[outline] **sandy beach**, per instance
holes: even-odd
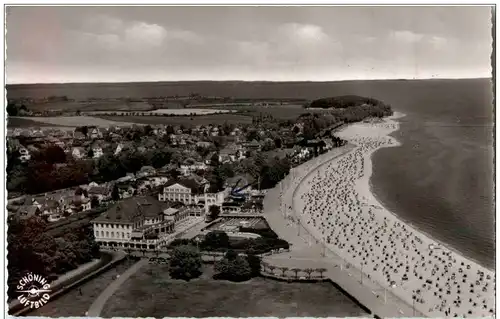
[[[372,173],[371,155],[377,150],[384,147],[394,147],[399,145],[398,141],[389,135],[400,128],[397,119],[405,115],[396,113],[380,122],[351,124],[338,132],[338,136],[356,146],[339,157],[335,151],[323,155],[295,169],[292,174],[293,180],[287,188],[293,189],[293,207],[286,207],[301,218],[301,222],[316,239],[326,243],[327,248],[342,258],[353,267],[362,270],[368,279],[386,288],[393,294],[404,300],[420,312],[430,317],[476,317],[493,316],[495,311],[495,273],[453,251],[404,222],[381,205],[373,195],[370,188],[370,177]]]

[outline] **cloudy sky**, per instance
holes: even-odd
[[[386,78],[430,78],[489,77],[491,73],[490,58],[492,41],[491,36],[490,8],[486,7],[7,7],[7,83],[99,82],[128,81],[221,80],[317,81]]]

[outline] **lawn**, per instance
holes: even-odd
[[[188,282],[169,279],[167,266],[154,264],[145,266],[125,282],[115,294],[107,302],[101,314],[104,317],[212,317],[231,317],[270,316],[282,317],[289,316],[332,317],[359,316],[366,315],[364,311],[329,283],[289,283],[260,278],[255,278],[249,281],[241,283],[234,283],[226,281],[217,281],[210,278],[213,274],[212,266],[205,265],[204,273],[201,278]]]
[[[120,274],[126,271],[136,261],[126,261],[86,282],[79,287],[75,288],[55,299],[51,299],[47,304],[40,308],[24,315],[26,316],[55,317],[63,317],[74,316],[83,317],[93,302],[106,287],[113,281],[116,274]],[[82,293],[81,296],[78,288],[80,288]]]
[[[95,116],[101,119],[116,122],[126,122],[155,125],[159,124],[172,125],[183,125],[189,127],[199,125],[218,124],[222,124],[225,122],[236,125],[241,124],[251,124],[253,119],[249,116],[238,114],[212,114],[214,115],[192,116],[194,117],[186,116],[174,116],[176,117],[168,116]]]

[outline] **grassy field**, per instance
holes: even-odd
[[[41,117],[21,118],[14,117],[9,119],[8,128],[23,127],[36,127],[57,126],[68,127],[91,126],[105,127],[114,126],[125,126],[135,124],[125,119],[122,121],[112,121],[105,119],[97,117],[81,116],[62,116],[58,117]],[[11,121],[17,126],[12,126]]]
[[[282,105],[278,106],[236,106],[206,107],[209,109],[216,109],[235,110],[243,112],[250,116],[254,115],[255,116],[259,115],[260,113],[265,114],[269,114],[278,119],[289,120],[289,119],[294,120],[299,116],[304,113],[313,112],[327,112],[327,110],[316,109],[314,110],[309,109],[305,109],[300,105]]]
[[[38,121],[33,120],[28,118],[13,117],[9,117],[7,121],[7,128],[17,128],[38,127],[57,127],[62,126],[63,125],[59,125],[51,123],[46,123]]]
[[[219,124],[226,122],[230,124],[252,124],[252,119],[250,116],[238,114],[213,114],[215,115],[195,116],[191,117],[187,116],[167,117],[169,116],[102,116],[96,117],[104,120],[116,122],[126,122],[155,125],[157,124],[174,125],[194,126],[198,125]]]
[[[124,261],[124,262],[89,281],[80,286],[82,294],[80,295],[78,288],[73,289],[67,293],[55,299],[51,299],[46,305],[34,311],[27,314],[28,316],[47,317],[64,317],[73,316],[84,317],[86,312],[94,301],[105,288],[113,281],[116,274],[121,274],[132,265],[135,261]]]
[[[82,114],[93,116],[95,115],[100,116],[106,116],[111,114],[109,113],[113,113],[112,116],[135,116],[131,113],[141,113],[138,115],[145,116],[156,116],[157,113],[161,115],[165,114],[170,115],[192,115],[190,114],[199,115],[210,115],[218,113],[234,113],[238,111],[234,110],[221,109],[209,108],[204,109],[196,108],[179,108],[177,109],[160,109],[152,111],[139,112],[135,112],[117,111],[119,112],[111,111],[98,111],[82,112]]]
[[[183,125],[188,126],[216,124],[222,124],[227,121],[230,124],[252,124],[252,116],[257,116],[260,114],[269,114],[278,119],[285,120],[294,120],[303,113],[312,112],[328,112],[324,110],[306,110],[300,106],[294,105],[285,105],[283,106],[273,106],[269,107],[255,106],[241,106],[223,107],[224,110],[235,110],[242,113],[236,114],[218,114],[181,117],[149,116],[95,116],[106,120],[120,122],[120,121],[147,124]],[[217,110],[222,108],[212,107],[211,109]],[[190,112],[189,108],[183,110]]]
[[[327,283],[289,283],[257,278],[241,283],[234,283],[226,281],[216,281],[210,278],[213,274],[212,266],[206,265],[202,277],[188,282],[169,279],[167,266],[159,265],[146,265],[124,283],[119,291],[108,300],[101,315],[108,318],[113,316],[128,317],[229,317],[274,316],[280,317],[291,316],[331,317],[360,316],[366,314],[362,310],[332,285]]]
[[[147,103],[143,102],[135,102],[117,101],[111,100],[109,101],[88,102],[70,101],[66,102],[62,101],[58,102],[52,102],[40,104],[35,104],[27,105],[28,109],[35,112],[52,111],[58,111],[75,112],[79,110],[82,111],[95,111],[99,110],[112,111],[147,111],[152,109],[153,107]]]

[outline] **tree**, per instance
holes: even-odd
[[[278,137],[274,139],[275,147],[278,148],[282,148],[282,139]]]
[[[13,289],[17,284],[20,278],[27,273],[26,265],[29,265],[29,271],[38,274],[51,280],[55,279],[58,275],[75,268],[80,264],[90,261],[94,257],[98,256],[99,252],[98,247],[95,242],[92,228],[90,224],[82,228],[81,225],[67,228],[65,234],[54,236],[47,234],[46,229],[46,222],[38,217],[32,217],[25,220],[22,220],[17,217],[9,218],[8,239],[8,244],[9,261],[8,268],[9,296],[13,297]]]
[[[221,260],[215,264],[214,268],[216,272],[215,278],[224,279],[234,281],[242,281],[250,279],[252,275],[252,271],[250,266],[247,260],[239,256],[234,252],[228,251],[222,260]]]
[[[266,267],[270,270],[271,274],[274,274],[274,269],[276,269],[276,266],[270,264]]]
[[[115,180],[126,175],[126,171],[117,157],[112,156],[108,155],[103,155],[105,156],[100,157],[98,161],[96,166],[98,173],[98,175],[94,177],[96,181],[97,180],[102,182],[107,181]]]
[[[80,129],[81,133],[85,136],[87,136],[88,132],[88,127],[86,126],[82,126]]]
[[[154,130],[153,129],[151,126],[152,125],[146,125],[144,128],[144,135],[148,136],[152,135]]]
[[[260,275],[261,269],[261,258],[255,255],[252,250],[248,252],[247,253],[247,260],[249,264],[251,271],[251,275],[254,277]]]
[[[207,234],[206,235],[203,242],[202,243],[202,247],[210,249],[227,248],[229,247],[229,238],[227,234],[225,232],[221,231],[212,231]]]
[[[218,166],[220,162],[219,161],[219,154],[217,153],[215,153],[211,156],[210,161],[210,165],[213,166]]]
[[[99,200],[96,196],[92,196],[91,201],[91,207],[94,208],[98,207],[99,205]]]
[[[298,279],[298,273],[302,270],[298,268],[293,268],[289,270],[293,271],[295,274],[295,278]]]
[[[170,149],[166,149],[160,150],[158,149],[153,152],[151,159],[151,163],[154,168],[160,168],[170,163],[170,161],[172,157],[172,152]]]
[[[191,279],[199,277],[201,275],[202,259],[200,254],[198,250],[194,246],[190,245],[182,245],[174,248],[171,254],[169,272],[171,277],[175,279],[183,279],[188,281]]]
[[[280,269],[282,273],[282,277],[285,277],[286,270],[287,271],[290,269],[287,267],[281,267],[278,269]]]
[[[174,128],[170,125],[169,124],[166,128],[166,132],[168,136],[169,135],[174,134]]]
[[[88,198],[88,192],[87,190],[80,187],[78,187],[75,191],[75,195],[80,196],[84,195],[83,196]]]
[[[16,105],[14,104],[16,103],[8,103],[7,108],[8,117],[9,116],[17,116],[18,114],[18,110]]]
[[[219,206],[215,205],[211,205],[209,208],[209,218],[212,220],[214,220],[218,218],[220,214],[221,210]]]
[[[44,149],[40,150],[39,152],[34,154],[33,159],[35,161],[40,162],[44,162],[49,164],[64,163],[66,162],[66,155],[63,149],[60,147],[56,145],[50,145]]]
[[[304,269],[304,272],[308,275],[308,279],[311,279],[311,275],[314,271],[315,270],[311,268],[308,268]]]
[[[171,178],[175,180],[176,179],[180,176],[180,172],[176,169],[172,169],[167,172],[167,173]]]
[[[118,187],[115,183],[115,185],[113,187],[111,195],[113,201],[118,201],[120,198]]]
[[[315,270],[320,273],[321,278],[323,278],[323,273],[327,271],[327,269],[325,268],[319,268]]]
[[[183,238],[175,238],[169,245],[170,247],[174,247],[186,245],[191,245],[192,243],[193,242],[189,239]]]
[[[257,131],[255,130],[251,130],[247,133],[246,137],[247,141],[257,140],[257,142],[260,138],[260,137]]]
[[[275,141],[274,141],[271,139],[267,138],[264,142],[264,145],[262,147],[262,151],[270,151],[275,149],[276,147]]]
[[[231,261],[235,260],[238,256],[238,255],[234,250],[230,249],[226,252],[226,253],[224,257],[225,258],[230,261]]]
[[[120,162],[125,171],[135,173],[141,169],[146,163],[146,159],[144,155],[138,152],[124,152],[120,157]]]

